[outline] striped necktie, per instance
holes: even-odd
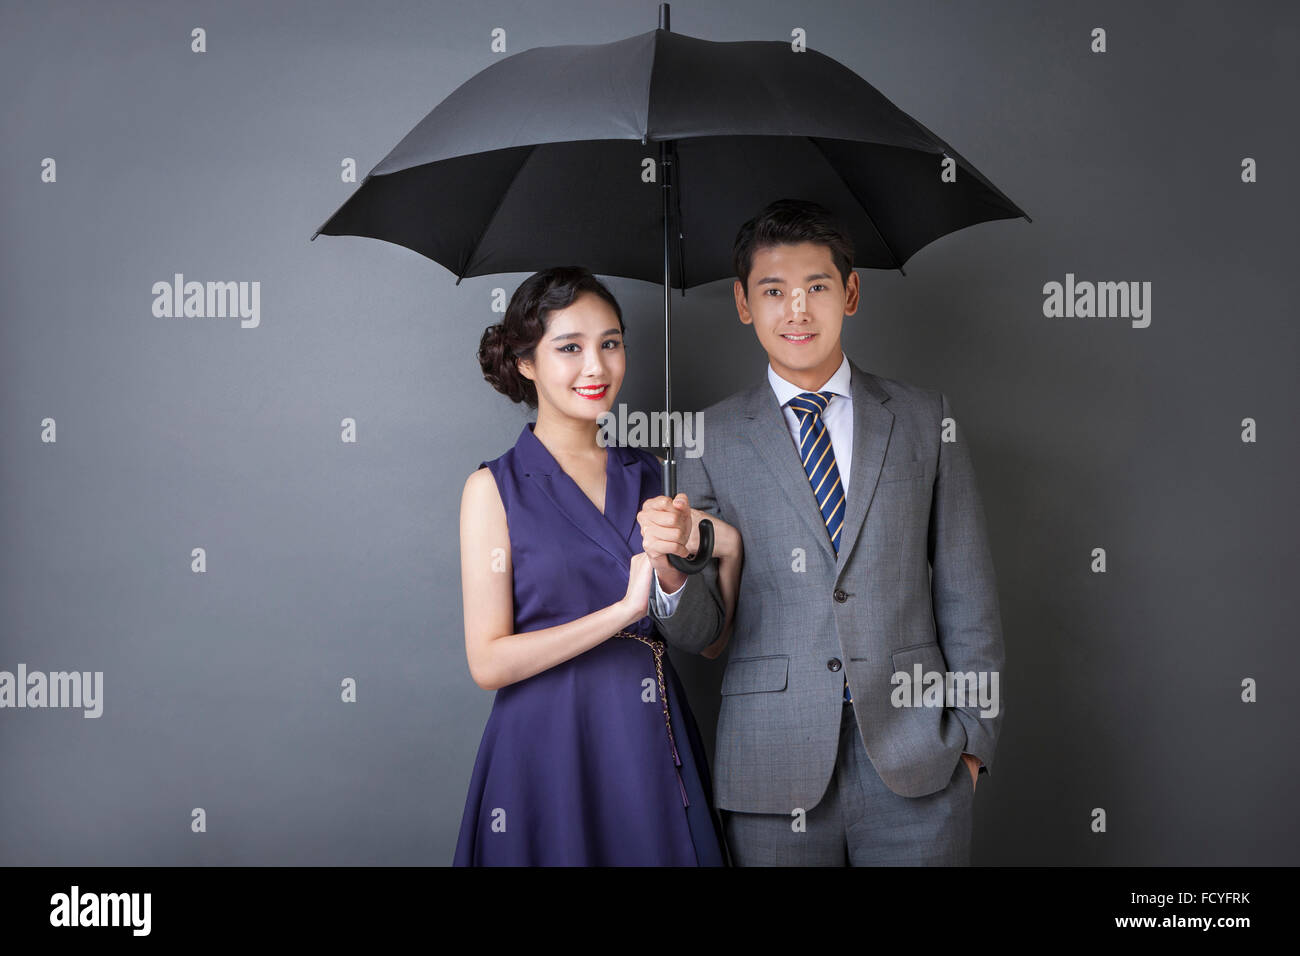
[[[837,555],[840,544],[840,533],[843,525],[845,497],[828,430],[820,417],[828,405],[834,392],[803,392],[789,401],[788,405],[801,416],[799,449],[803,467],[810,481],[812,489],[828,531],[832,545]]]
[[[802,393],[786,403],[800,415],[800,457],[828,531],[833,548],[838,556],[845,508],[845,497],[828,430],[820,418],[835,393],[828,391]],[[843,695],[845,703],[853,703],[845,674]]]

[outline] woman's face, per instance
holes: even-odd
[[[605,300],[592,292],[582,292],[567,308],[550,312],[545,332],[534,350],[534,360],[519,360],[519,371],[536,385],[539,415],[544,405],[552,406],[550,410],[571,418],[594,421],[603,413],[610,410],[624,378],[626,366],[623,338],[617,315]]]

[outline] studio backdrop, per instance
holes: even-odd
[[[484,382],[474,352],[525,273],[464,278],[407,248],[360,237],[310,236],[402,135],[462,82],[499,59],[536,46],[609,42],[655,28],[654,2],[137,2],[117,4],[60,1],[0,10],[0,258],[0,864],[449,864],[491,695],[469,678],[463,633],[458,516],[466,476],[513,445],[528,414]],[[1300,762],[1289,703],[1297,664],[1296,313],[1297,10],[1284,2],[710,3],[675,3],[672,29],[705,39],[798,41],[841,62],[955,146],[1032,217],[973,225],[925,246],[899,270],[861,270],[862,306],[844,324],[843,349],[864,370],[946,393],[967,437],[988,522],[1006,643],[1005,721],[994,767],[975,793],[975,864],[1296,864],[1300,845],[1292,807]],[[722,279],[673,298],[674,407],[697,410],[763,380],[767,358]],[[662,287],[649,281],[609,278],[627,320],[628,373],[618,401],[647,412],[662,407]],[[723,663],[672,651],[707,745],[712,746]],[[222,309],[187,306],[194,283],[224,289]]]

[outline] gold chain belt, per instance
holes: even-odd
[[[663,641],[653,639],[621,629],[614,636],[635,639],[649,646],[654,654],[657,680],[670,747],[684,807],[689,806],[689,802],[681,773],[682,762],[676,747],[671,723],[668,698],[664,677],[662,659],[666,648]]]

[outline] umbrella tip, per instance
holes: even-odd
[[[1027,222],[1032,223],[1032,219],[1027,215],[1029,214],[1023,214],[1023,216],[1026,220]]]

